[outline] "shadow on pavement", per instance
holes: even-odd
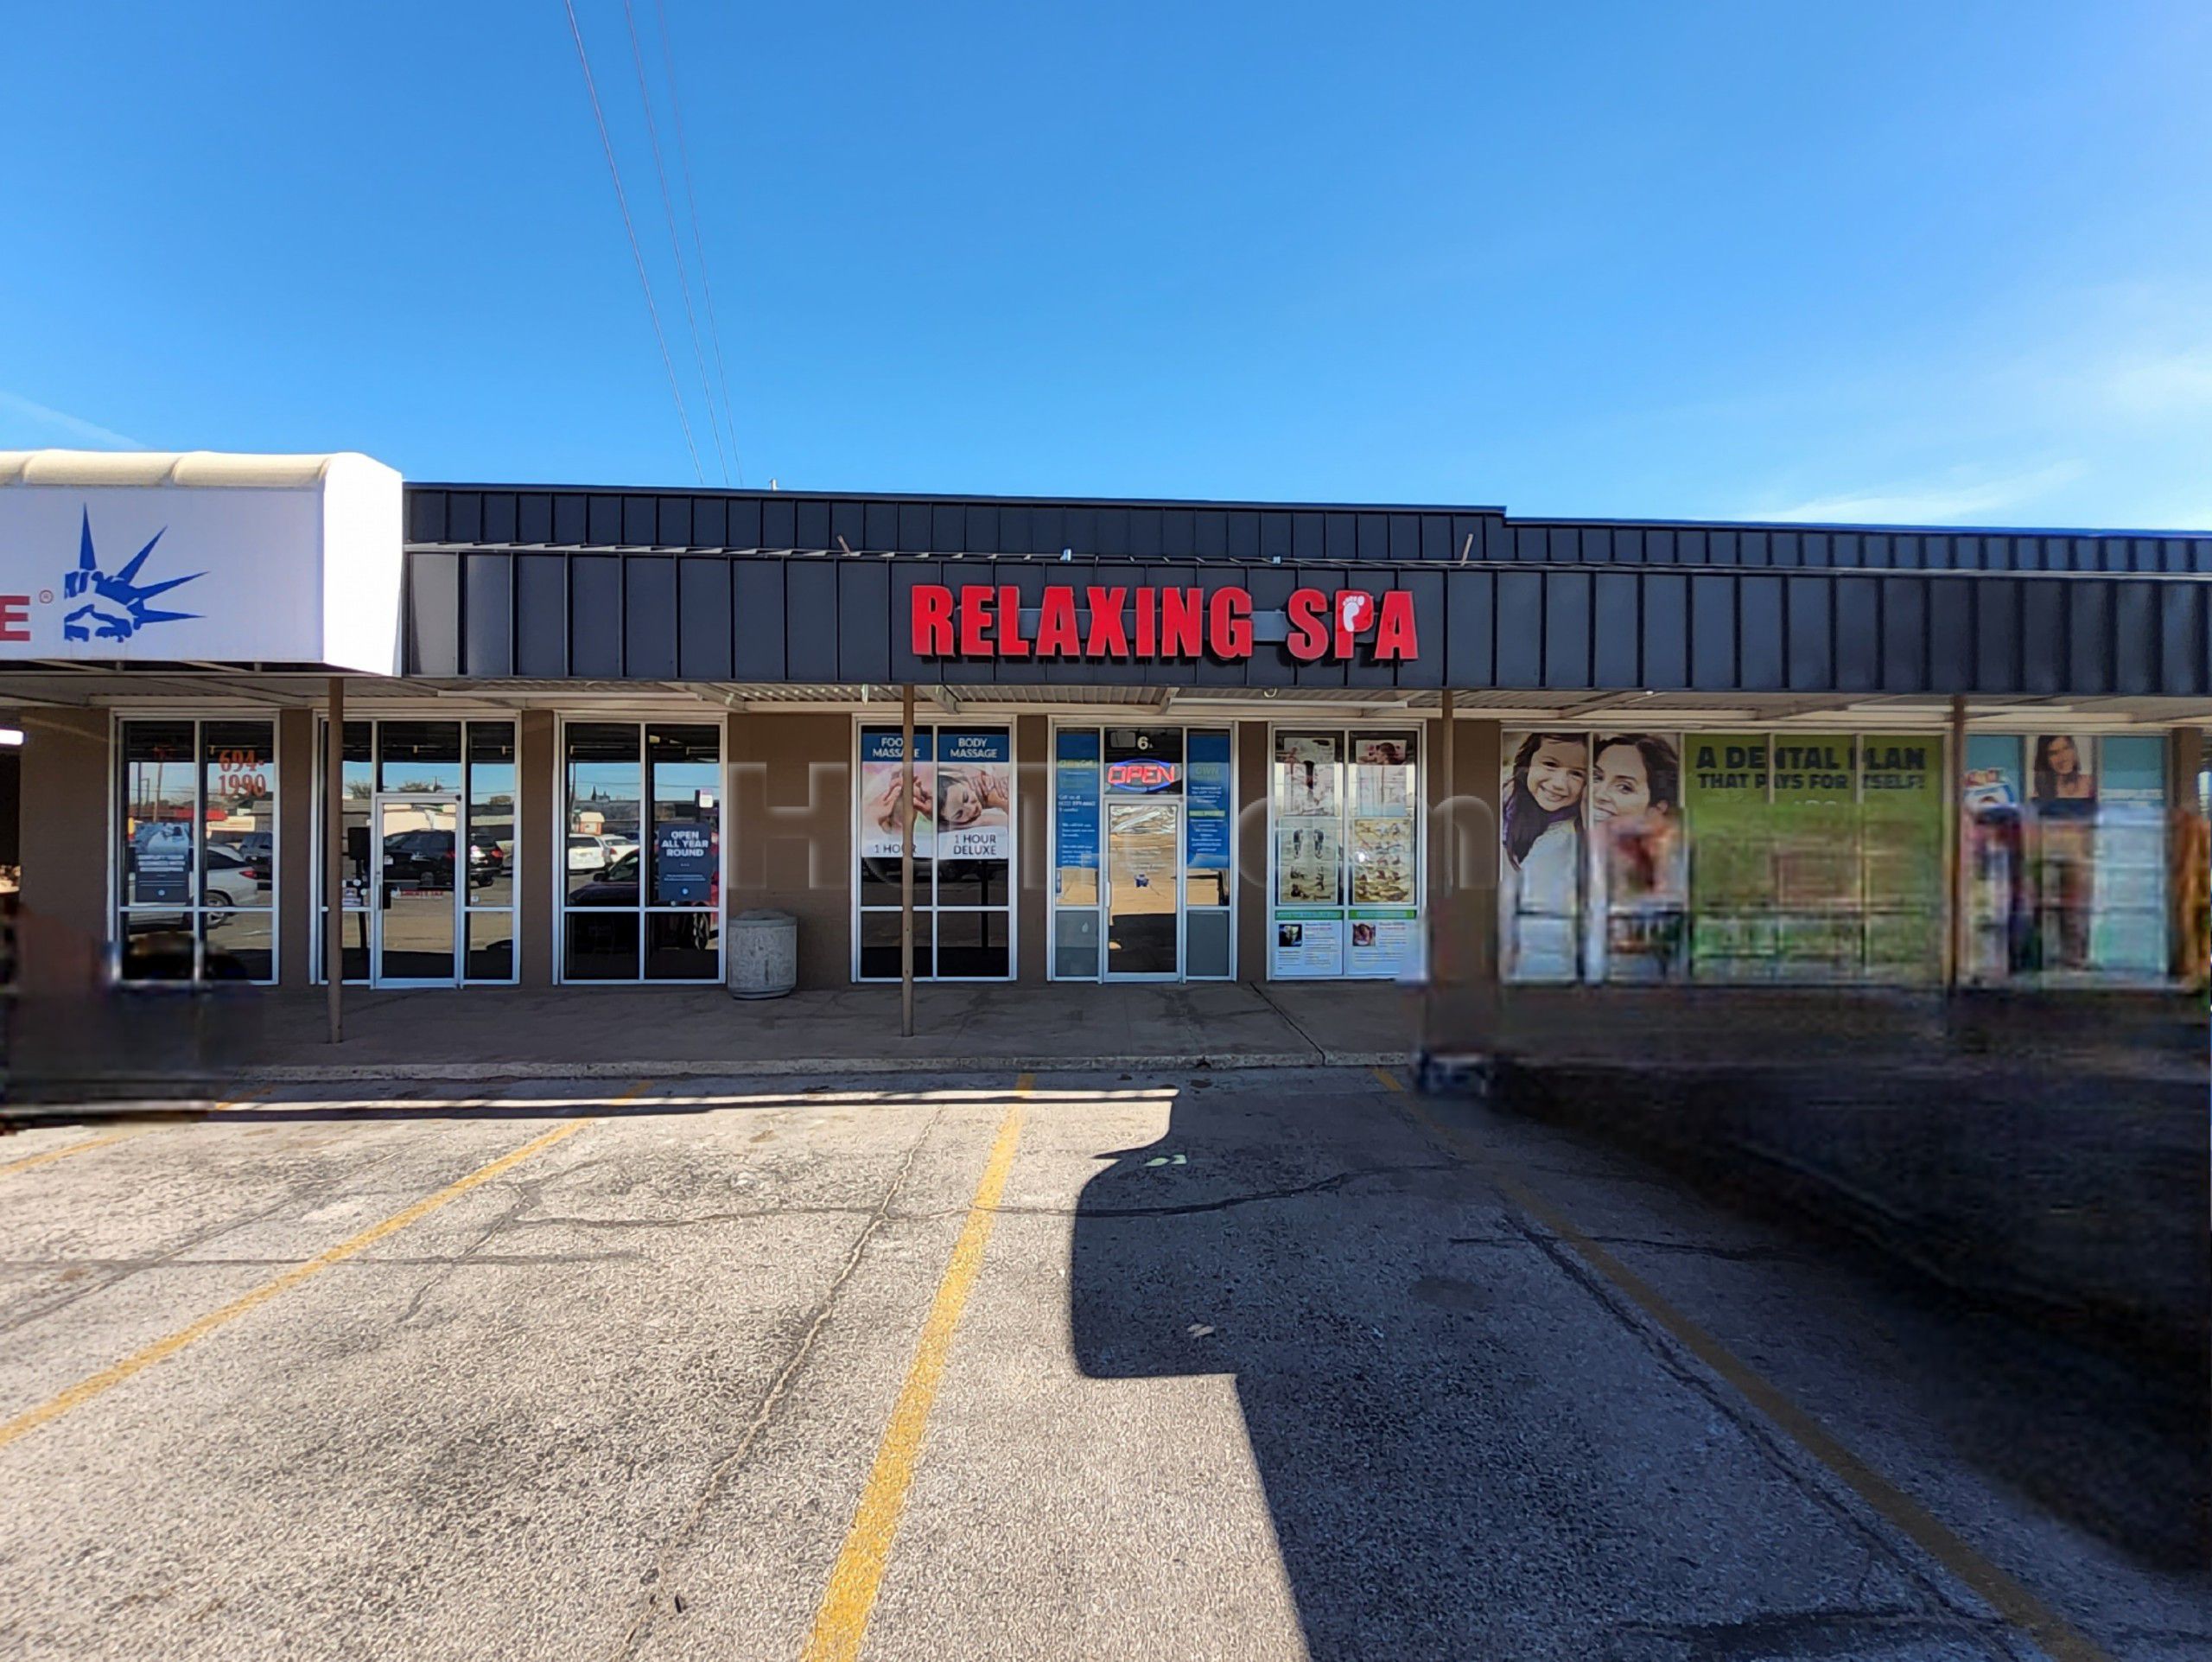
[[[1232,1378],[1306,1640],[1314,1658],[1916,1654],[1981,1648],[1909,1572],[1891,1573],[1853,1527],[1777,1474],[1770,1430],[1733,1394],[1692,1376],[1599,1300],[1579,1262],[1510,1209],[1478,1171],[1447,1157],[1389,1097],[1350,1090],[1301,1102],[1198,1088],[1181,1091],[1159,1140],[1116,1153],[1081,1194],[1072,1237],[1070,1311],[1074,1353],[1087,1376],[1119,1379],[1224,1374]],[[1549,1151],[1532,1181],[1600,1241],[1673,1219],[1681,1254],[1667,1293],[1773,1379],[1789,1380],[1788,1353],[1828,1359],[1827,1380],[1865,1381],[1867,1412],[1946,1467],[1977,1469],[2016,1501],[2096,1533],[2150,1570],[2188,1573],[2203,1566],[2207,1468],[2203,1421],[2114,1360],[1956,1299],[1815,1226],[1790,1234],[1713,1211],[1643,1168],[1555,1131],[1522,1128]],[[1493,1111],[1455,1104],[1443,1111],[1474,1114],[1514,1138]],[[1618,1198],[1639,1188],[1648,1204],[1632,1219]]]

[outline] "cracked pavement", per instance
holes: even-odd
[[[2212,1588],[2202,1551],[2202,1447],[2161,1422],[2171,1406],[2122,1367],[1935,1301],[1882,1268],[1688,1196],[1618,1155],[1464,1105],[1426,1104],[1481,1154],[1447,1145],[1365,1071],[1041,1077],[944,1381],[868,1635],[870,1658],[1912,1659],[2034,1657],[2029,1640],[1492,1182],[1492,1157],[2111,1658],[2212,1654]],[[591,1124],[0,1449],[0,1657],[798,1658],[1014,1082],[956,1075],[842,1081],[683,1081],[683,1112],[655,1115],[652,1092],[608,1113],[610,1083],[515,1087],[550,1109],[518,1119],[499,1099],[332,1116],[308,1087],[208,1123],[163,1124],[0,1179],[0,1419],[3,1423],[524,1145],[571,1103]],[[0,1144],[11,1158],[93,1136],[57,1125]]]

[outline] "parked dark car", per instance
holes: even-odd
[[[386,887],[425,889],[451,889],[454,881],[454,836],[450,831],[419,830],[391,833],[384,839],[384,881]]]
[[[568,907],[636,907],[639,898],[640,869],[640,850],[632,849],[607,866],[596,878],[575,889],[567,898]]]
[[[470,837],[469,859],[473,882],[481,884],[499,875],[505,866],[507,856],[495,835],[489,830],[473,831]]]

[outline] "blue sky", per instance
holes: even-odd
[[[786,487],[1475,502],[1523,513],[2212,528],[2212,7],[2176,3],[1324,7],[1301,3],[732,7],[665,0],[744,482]],[[12,166],[0,227],[0,444],[370,451],[416,478],[676,484],[695,477],[615,205],[561,0],[461,4],[23,8],[0,64],[0,132]],[[620,0],[575,0],[708,482],[721,481],[662,211]],[[684,211],[652,0],[635,0],[679,217]]]

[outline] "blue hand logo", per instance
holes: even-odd
[[[129,640],[142,628],[155,623],[194,618],[200,614],[154,608],[149,604],[154,598],[206,574],[199,573],[143,585],[136,578],[166,530],[158,532],[119,570],[111,575],[100,570],[86,510],[84,516],[78,565],[64,576],[64,595],[68,599],[92,596],[64,615],[64,640]]]

